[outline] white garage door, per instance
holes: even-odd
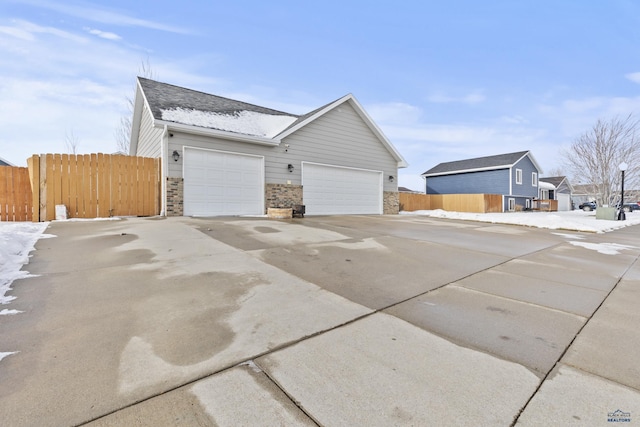
[[[561,194],[556,194],[558,202],[558,210],[561,211],[568,211],[572,210],[571,203],[571,197],[569,194],[559,193]]]
[[[382,214],[382,172],[325,165],[303,162],[302,167],[303,200],[307,214],[313,215],[348,214]]]
[[[184,156],[184,215],[189,216],[259,215],[264,214],[264,158],[260,156],[253,156],[235,153],[207,150],[185,147]]]

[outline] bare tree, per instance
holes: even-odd
[[[126,98],[127,112],[121,117],[120,122],[114,133],[114,135],[116,142],[116,151],[129,155],[132,123],[134,109],[136,88],[134,86],[133,96],[127,96]],[[149,58],[144,59],[146,60],[141,61],[141,65],[138,70],[138,75],[146,78],[153,79],[157,78],[150,65]]]
[[[613,205],[619,201],[621,184],[621,173],[618,166],[624,162],[629,166],[625,174],[625,187],[630,189],[638,187],[640,166],[640,122],[630,115],[625,118],[616,117],[606,121],[599,119],[590,130],[574,140],[570,147],[562,152],[567,169],[572,173],[572,183],[592,184],[596,191],[595,197],[598,205]]]
[[[79,145],[79,139],[72,130],[70,131],[65,132],[65,143],[66,151],[70,154],[77,154],[77,152]]]
[[[548,172],[544,174],[544,176],[549,177],[555,177],[563,176],[567,175],[565,174],[563,169],[559,167],[555,167],[547,171]]]

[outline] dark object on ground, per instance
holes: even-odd
[[[292,216],[294,217],[298,217],[303,218],[305,213],[305,205],[294,205],[293,207]]]

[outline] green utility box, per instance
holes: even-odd
[[[616,220],[617,218],[616,212],[617,214],[616,208],[612,207],[597,207],[596,210],[596,219],[611,220]]]

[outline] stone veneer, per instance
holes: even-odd
[[[303,194],[301,185],[283,184],[271,184],[267,183],[265,190],[265,211],[269,208],[289,208],[295,205],[303,205]]]
[[[302,186],[298,185],[284,184],[266,184],[265,195],[265,212],[270,208],[289,208],[294,206],[303,204],[303,197]],[[166,216],[183,216],[184,178],[167,177],[166,189],[167,197]],[[399,193],[386,191],[383,194],[383,214],[399,214]]]
[[[166,216],[183,216],[184,190],[184,178],[167,177],[166,188],[167,197]]]
[[[395,192],[385,191],[383,194],[383,214],[399,214],[399,193]]]

